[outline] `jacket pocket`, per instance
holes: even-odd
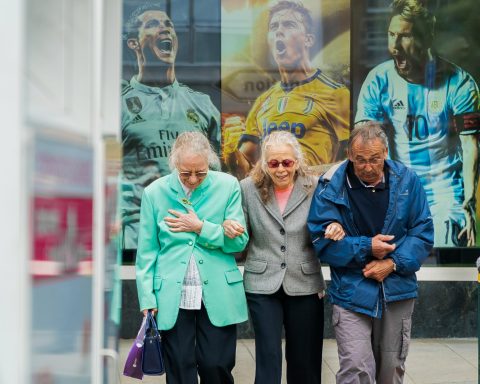
[[[406,359],[408,353],[410,341],[411,333],[411,325],[412,321],[410,317],[410,319],[402,319],[402,342],[399,359]]]
[[[320,273],[321,267],[320,263],[316,261],[311,261],[313,262],[307,262],[301,263],[301,269],[303,273],[307,275],[312,274]]]
[[[239,269],[232,269],[234,270],[225,271],[225,275],[227,283],[230,284],[243,281],[243,277]]]
[[[153,290],[155,291],[159,291],[161,289],[162,281],[163,279],[160,277],[154,277],[153,286]]]
[[[244,266],[244,269],[249,272],[256,273],[264,273],[267,267],[267,263],[266,261],[254,260],[248,260],[247,258],[247,261]]]

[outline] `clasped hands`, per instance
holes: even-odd
[[[369,262],[362,270],[364,276],[375,280],[381,282],[393,272],[394,261],[390,258],[385,258],[385,256],[394,251],[397,245],[393,244],[389,244],[388,241],[394,240],[394,236],[379,234],[372,238],[372,253],[375,259]]]
[[[168,212],[175,217],[165,217],[164,220],[172,232],[194,232],[198,234],[201,232],[203,225],[203,221],[199,219],[195,212],[189,208],[188,213],[183,213],[169,208]],[[243,234],[245,230],[241,224],[234,220],[226,219],[222,225],[226,236],[232,239]]]

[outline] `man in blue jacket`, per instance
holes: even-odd
[[[405,364],[411,332],[411,319],[417,291],[416,272],[429,254],[433,245],[433,224],[425,193],[419,178],[413,171],[396,161],[387,160],[387,138],[379,122],[367,122],[354,129],[349,139],[347,160],[334,167],[321,177],[310,208],[308,223],[316,253],[320,260],[330,265],[331,279],[329,294],[333,307],[332,321],[337,341],[340,364],[340,368],[336,376],[337,383],[379,383],[386,384],[403,382]],[[335,241],[325,238],[325,229],[333,221],[343,227],[346,235],[341,241]]]

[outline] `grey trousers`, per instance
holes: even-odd
[[[382,318],[378,319],[333,305],[332,322],[334,328],[338,349],[340,368],[336,375],[336,384],[394,384],[403,383],[405,371],[405,361],[408,353],[411,331],[411,321],[414,305],[414,299],[388,303],[384,310]]]

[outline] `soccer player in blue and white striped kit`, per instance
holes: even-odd
[[[465,246],[475,246],[475,193],[478,177],[478,135],[480,131],[479,102],[479,89],[473,77],[456,65],[436,56],[432,49],[434,35],[435,17],[417,0],[394,0],[391,6],[392,11],[388,32],[388,47],[392,59],[377,66],[369,73],[360,91],[355,122],[374,120],[383,122],[389,138],[390,157],[403,163],[414,170],[420,178],[426,191],[434,222],[436,247]]]

